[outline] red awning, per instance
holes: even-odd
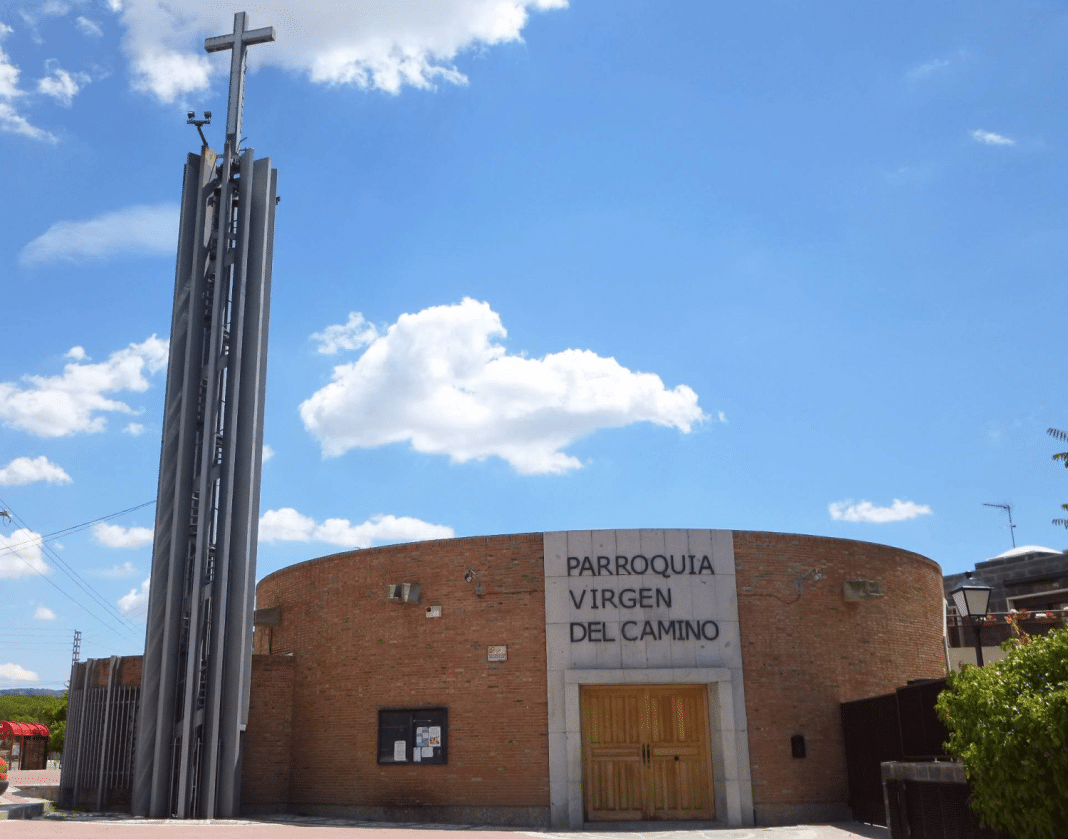
[[[12,737],[37,736],[49,736],[49,731],[48,727],[42,724],[17,722],[0,721],[0,736]]]

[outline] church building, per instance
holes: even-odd
[[[518,534],[403,544],[342,553],[296,564],[269,575],[257,587],[252,693],[244,763],[243,808],[391,820],[577,828],[596,821],[696,821],[725,826],[790,824],[851,818],[839,703],[889,692],[911,680],[946,675],[942,579],[937,564],[911,552],[857,541],[767,532],[636,529]]]

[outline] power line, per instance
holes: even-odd
[[[93,525],[133,512],[156,503],[154,500],[104,516],[47,534],[41,535],[36,538],[12,544],[0,549],[0,553],[11,551],[16,551],[18,547],[43,542],[82,531]],[[4,510],[8,519],[13,518],[9,510]],[[0,500],[0,504],[5,503]]]
[[[96,600],[115,616],[125,623],[129,630],[135,629],[134,625],[123,615],[87,581],[83,578],[61,558],[57,552],[49,546],[42,545],[49,555],[60,565],[69,570],[76,582],[81,581],[84,585],[83,590],[87,590]]]
[[[61,588],[27,560],[16,552],[15,555],[24,562],[27,566],[74,603],[92,616],[99,622],[118,634],[123,634],[135,629],[134,625],[112,607],[93,587],[81,578],[53,549],[42,542],[41,548],[47,551],[64,573],[85,593],[126,624],[126,628],[121,631],[117,629],[110,623],[102,619],[96,614]],[[0,498],[0,505],[6,508],[19,525],[27,530],[34,532],[32,527],[19,517],[4,500]],[[75,528],[65,528],[63,532],[69,532]],[[81,527],[88,525],[77,525]]]

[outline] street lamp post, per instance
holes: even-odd
[[[991,590],[991,586],[972,578],[971,572],[967,572],[963,581],[954,589],[950,593],[959,614],[965,617],[972,617],[975,621],[975,647],[977,666],[984,666],[980,635],[981,622],[987,617]]]

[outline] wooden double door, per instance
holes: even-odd
[[[668,686],[583,686],[580,691],[583,757],[583,789],[586,821],[664,820],[710,820],[714,818],[706,685],[672,685]]]

